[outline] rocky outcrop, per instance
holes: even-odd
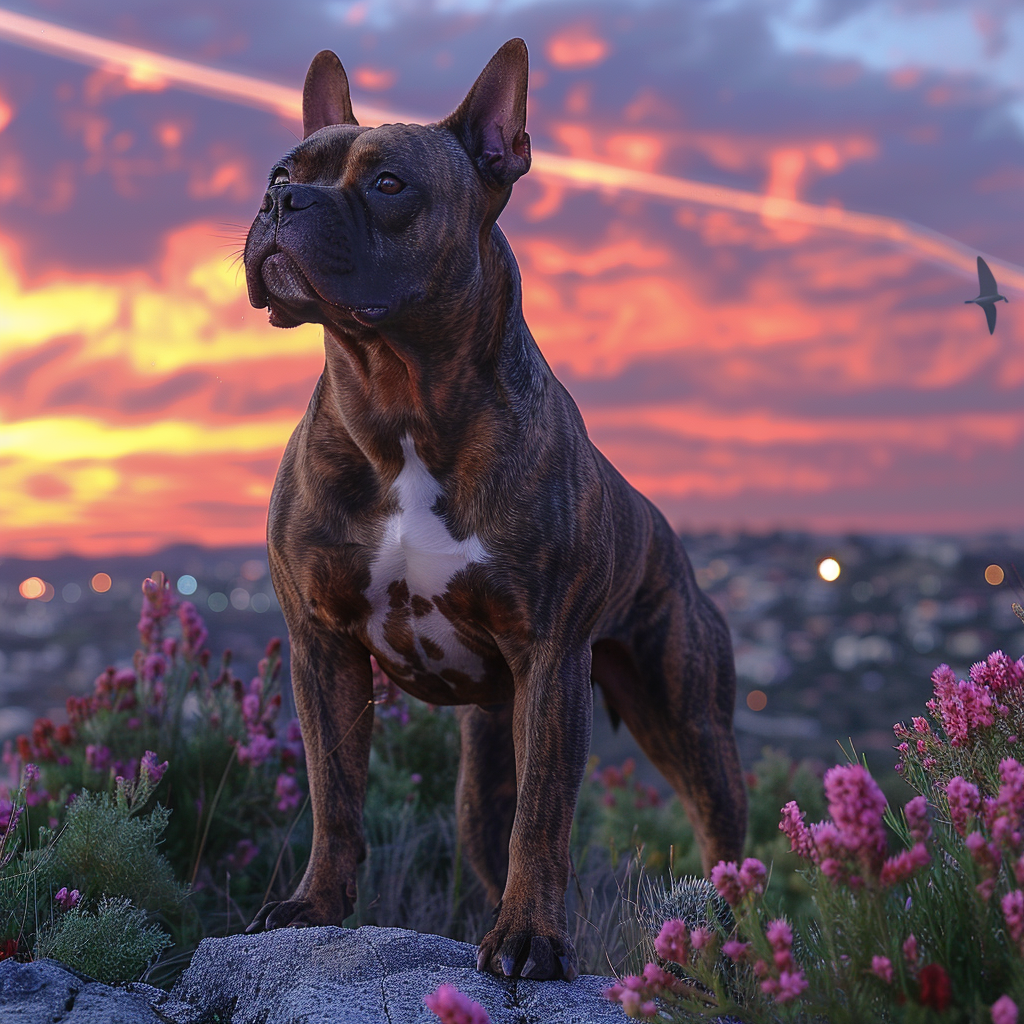
[[[204,941],[170,994],[141,984],[114,989],[73,973],[52,961],[23,964],[0,961],[0,1019],[5,1024],[437,1024],[437,1018],[424,1006],[423,997],[445,983],[454,985],[486,1009],[493,1024],[623,1024],[626,1015],[600,995],[609,979],[584,975],[572,983],[501,979],[475,970],[476,947],[441,937],[396,929],[365,927],[356,930],[331,927],[283,930]]]

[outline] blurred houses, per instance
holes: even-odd
[[[997,648],[1017,658],[1024,653],[1024,624],[1013,614],[1012,603],[1024,597],[1014,565],[1024,567],[1024,537],[954,537],[854,536],[830,538],[796,532],[765,535],[702,535],[685,538],[700,584],[722,609],[732,628],[739,682],[735,722],[742,755],[750,764],[766,745],[827,762],[844,759],[837,740],[864,753],[880,768],[891,767],[892,723],[923,713],[933,668],[944,661],[965,675],[972,663]],[[180,546],[147,556],[0,561],[0,740],[27,728],[38,714],[61,720],[66,696],[86,691],[107,664],[129,665],[136,644],[141,580],[159,568],[204,612],[215,657],[230,647],[238,675],[249,678],[270,636],[286,636],[285,626],[268,576],[265,550],[259,547],[214,550]],[[606,764],[637,753],[624,729],[613,735],[605,714],[596,713],[594,751]],[[830,583],[819,576],[818,565],[828,556],[839,562],[840,576]],[[34,576],[46,586],[41,598],[25,599],[18,588]],[[109,576],[109,589],[97,593],[91,582],[98,573]]]

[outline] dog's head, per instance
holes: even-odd
[[[269,307],[271,323],[285,328],[304,322],[324,323],[349,332],[377,325],[397,324],[429,303],[458,304],[453,299],[470,291],[480,268],[480,246],[509,197],[513,182],[530,168],[530,141],[525,129],[528,61],[525,43],[517,38],[506,43],[489,62],[458,109],[443,121],[428,126],[395,124],[372,128],[358,126],[352,111],[346,74],[336,54],[326,50],[316,55],[308,71],[303,92],[304,139],[273,168],[267,193],[246,239],[245,262],[250,302],[257,308]]]

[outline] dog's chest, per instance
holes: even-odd
[[[450,621],[437,606],[437,599],[444,596],[453,577],[471,564],[487,561],[489,555],[476,535],[460,540],[453,537],[434,508],[442,489],[417,454],[411,437],[402,441],[404,465],[391,490],[398,507],[386,520],[378,549],[371,562],[371,582],[366,594],[372,608],[367,627],[372,645],[393,664],[409,673],[424,672],[444,678],[453,688],[464,679],[479,681],[483,676],[483,659],[465,646]]]

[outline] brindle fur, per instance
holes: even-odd
[[[456,805],[462,846],[500,913],[480,946],[479,966],[511,976],[573,978],[577,969],[564,911],[570,827],[589,749],[593,683],[679,794],[695,827],[705,867],[740,854],[745,830],[745,793],[732,727],[735,681],[728,628],[695,581],[687,556],[665,518],[592,446],[575,403],[553,375],[524,323],[517,263],[495,220],[530,159],[525,120],[527,56],[522,40],[511,40],[495,55],[457,112],[435,126],[357,127],[338,58],[325,50],[312,63],[304,91],[305,140],[281,161],[289,181],[271,186],[246,242],[246,264],[251,300],[281,326],[317,321],[325,327],[326,362],[309,407],[286,448],[271,501],[268,534],[273,581],[288,623],[296,704],[305,741],[314,826],[311,861],[292,899],[263,907],[250,929],[342,922],[353,910],[372,719],[370,653],[406,692],[435,704],[457,704],[463,744]],[[383,650],[368,635],[370,567],[396,500],[390,490],[404,463],[401,442],[407,435],[442,491],[433,509],[457,541],[476,535],[490,556],[453,575],[444,594],[412,596],[404,580],[391,581]],[[454,670],[435,674],[413,646],[415,623],[434,606],[451,622],[462,644],[483,659],[481,679]],[[397,194],[381,195],[385,171],[406,184]]]

